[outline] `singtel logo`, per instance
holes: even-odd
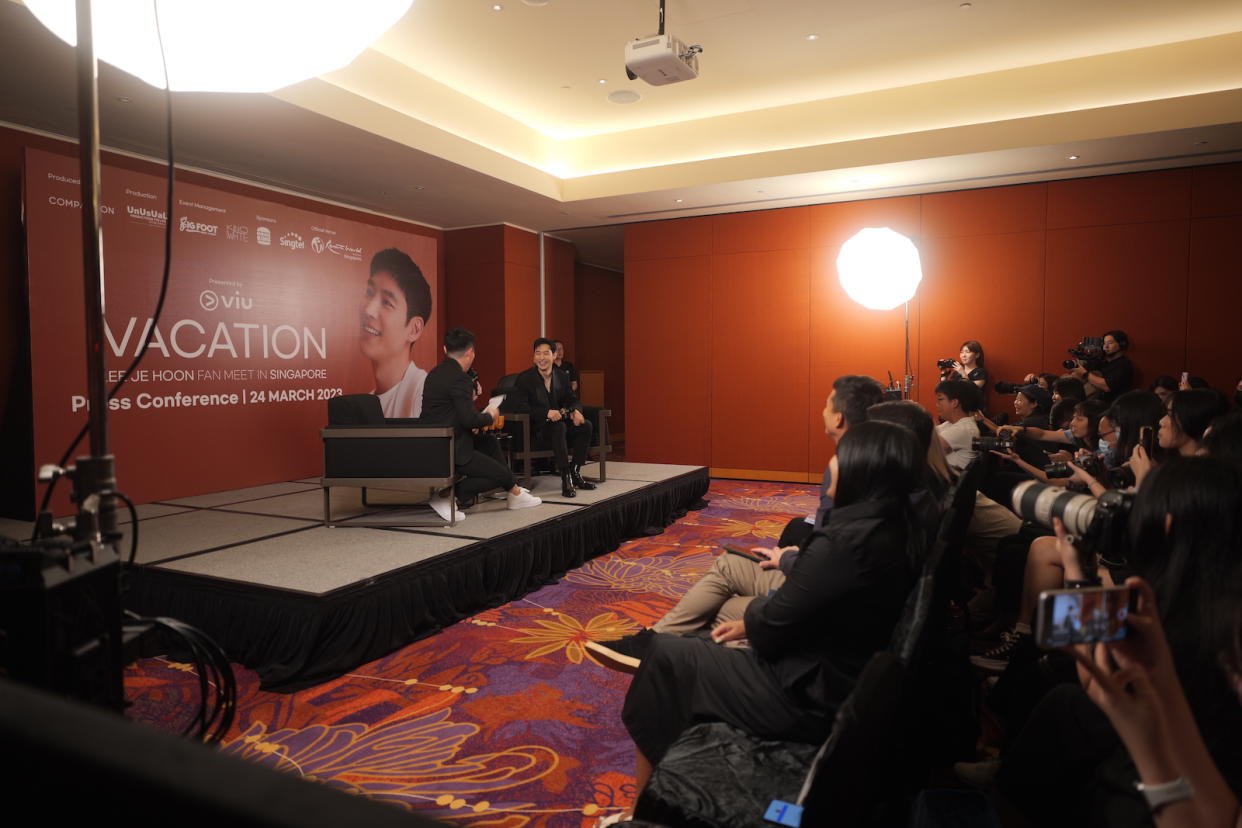
[[[218,225],[208,224],[192,220],[186,217],[181,217],[179,224],[179,229],[183,232],[194,233],[212,236],[216,236],[218,231]]]
[[[304,241],[300,235],[294,232],[290,232],[285,234],[280,238],[279,245],[292,250],[304,249],[306,245]]]

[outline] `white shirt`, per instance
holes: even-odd
[[[973,460],[977,457],[977,452],[971,449],[972,439],[980,435],[977,423],[971,416],[964,416],[955,423],[944,422],[936,426],[936,430],[945,440],[952,450],[946,457],[947,464],[956,471],[961,471]]]
[[[388,418],[414,418],[420,416],[421,412],[423,386],[427,372],[419,368],[411,360],[399,384],[378,395],[384,416]]]

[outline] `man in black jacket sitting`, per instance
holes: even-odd
[[[539,447],[553,451],[562,482],[562,494],[566,497],[576,497],[576,489],[592,490],[596,487],[581,476],[581,466],[585,462],[593,431],[592,423],[584,418],[581,404],[571,386],[568,373],[555,369],[555,345],[551,339],[539,338],[533,342],[533,367],[521,373],[516,380],[519,400],[514,400],[515,407],[530,414],[534,443]],[[571,443],[573,449],[572,464],[568,453]]]
[[[493,437],[482,432],[477,435],[472,432],[492,424],[499,415],[498,409],[490,406],[479,413],[472,404],[476,385],[467,373],[475,358],[475,337],[471,331],[455,327],[444,336],[445,360],[429,372],[424,382],[420,422],[424,424],[441,424],[453,427],[455,431],[455,463],[457,472],[465,477],[455,488],[462,501],[495,487],[508,490],[507,506],[510,510],[540,505],[541,500],[516,484],[513,474],[499,459],[499,450]],[[449,520],[455,507],[446,496],[436,496],[429,503],[444,520]],[[463,519],[464,515],[458,511],[457,520]]]

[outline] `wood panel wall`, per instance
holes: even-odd
[[[1078,338],[1118,327],[1129,333],[1140,382],[1186,370],[1228,390],[1242,372],[1237,318],[1242,302],[1242,163],[629,225],[625,237],[627,460],[708,465],[723,475],[816,482],[833,449],[823,433],[821,411],[832,380],[843,373],[865,373],[887,383],[888,371],[900,376],[903,356],[903,309],[877,313],[853,304],[838,285],[835,261],[842,243],[864,226],[888,226],[913,238],[920,249],[925,279],[910,306],[910,345],[919,402],[932,406],[936,359],[955,356],[964,338],[983,342],[992,379],[1019,380],[1027,371],[1056,370]],[[989,392],[989,409],[1006,409],[1012,399]]]

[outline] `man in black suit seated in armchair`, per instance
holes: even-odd
[[[533,442],[539,447],[553,451],[562,482],[562,495],[575,498],[577,489],[592,490],[596,487],[581,476],[581,466],[585,462],[593,433],[592,423],[584,418],[581,404],[571,386],[568,373],[555,369],[555,345],[551,339],[539,338],[533,342],[533,367],[521,373],[516,381],[519,399],[513,401],[516,409],[530,413]],[[569,449],[572,444],[572,463]]]
[[[463,501],[489,489],[502,488],[508,491],[507,505],[510,510],[538,506],[542,501],[517,485],[513,474],[499,459],[499,450],[493,437],[483,432],[476,434],[471,432],[491,425],[499,415],[498,409],[489,406],[481,412],[474,408],[475,384],[467,372],[475,360],[475,337],[471,331],[455,327],[444,336],[445,359],[428,373],[424,382],[420,422],[424,424],[440,424],[454,427],[456,448],[455,464],[457,472],[466,478],[457,484],[457,494]],[[449,520],[455,507],[445,495],[438,495],[430,500],[430,505],[444,520]],[[464,515],[458,511],[457,520],[463,519]]]

